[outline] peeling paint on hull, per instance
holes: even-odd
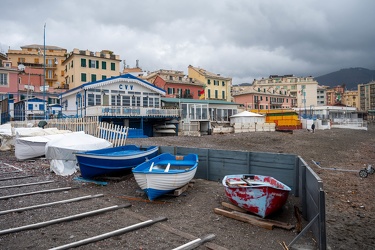
[[[222,183],[224,186],[226,195],[232,203],[250,212],[260,216],[263,218],[279,210],[285,203],[291,189],[286,185],[272,177],[268,176],[243,174],[239,175],[228,175],[223,178]],[[243,176],[250,178],[253,185],[243,184]],[[231,183],[237,183],[235,184],[229,184]]]

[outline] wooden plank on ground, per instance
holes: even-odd
[[[242,213],[244,212],[234,211],[230,212],[225,210],[219,209],[222,211],[218,211],[223,215],[227,217],[250,223],[250,224],[259,226],[272,230],[274,226],[275,227],[284,228],[282,229],[290,230],[294,228],[295,226],[288,223],[286,223],[274,220],[266,219],[261,218],[253,215]],[[217,207],[215,210],[215,214],[217,212],[216,211]],[[227,214],[229,215],[231,216],[227,216]],[[221,212],[224,211],[226,212]]]
[[[169,195],[173,196],[179,196],[184,192],[190,187],[193,187],[195,182],[195,180],[191,180],[191,181],[182,187],[173,191],[175,192],[174,193]]]
[[[250,224],[271,230],[273,229],[273,225],[272,224],[263,222],[248,216],[249,215],[240,212],[234,211],[229,211],[218,208],[215,208],[214,211],[217,214],[225,216],[229,218],[235,219],[240,221],[249,223]]]
[[[232,204],[225,202],[220,203],[222,204],[222,206],[236,211],[245,213],[247,212],[246,210],[239,207],[233,204]]]
[[[184,185],[184,186],[180,188],[175,190],[173,194],[175,196],[179,196],[188,189],[189,185],[190,184],[188,184]]]
[[[295,226],[288,223],[286,223],[274,220],[266,219],[262,218],[252,215],[248,214],[248,216],[250,216],[256,219],[266,222],[272,223],[274,226],[285,229],[290,230],[294,228],[295,228]],[[246,213],[247,213],[247,211],[233,204],[222,202],[222,206],[239,212]]]

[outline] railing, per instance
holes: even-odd
[[[86,108],[86,116],[118,116],[145,117],[149,116],[170,117],[179,117],[179,109],[168,109],[150,108],[134,107],[112,106],[92,106]]]

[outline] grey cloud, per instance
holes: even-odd
[[[264,1],[260,0],[248,1],[216,1],[212,0],[192,1],[145,0],[141,1],[101,1],[97,0],[85,1],[66,0],[62,1],[18,1],[6,0],[0,2],[0,8],[6,10],[0,18],[3,27],[0,31],[0,45],[2,50],[6,50],[9,46],[16,49],[23,45],[43,42],[43,25],[47,22],[46,33],[47,44],[63,47],[69,50],[76,48],[98,51],[105,49],[112,50],[133,67],[137,58],[145,70],[151,71],[163,68],[187,71],[188,64],[202,67],[210,71],[234,78],[233,82],[248,81],[274,74],[292,74],[302,76],[310,75],[317,76],[347,67],[363,67],[375,70],[375,34],[372,29],[375,18],[372,12],[375,8],[375,2],[368,0],[357,1],[347,0],[316,1],[312,0],[300,1],[296,0],[282,1],[276,0]]]

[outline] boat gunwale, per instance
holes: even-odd
[[[159,150],[158,146],[152,146],[152,147],[145,151],[138,151],[140,152],[134,151],[135,153],[124,155],[113,155],[99,154],[95,154],[83,152],[75,152],[74,154],[79,157],[86,158],[96,159],[107,160],[111,160],[115,161],[132,159],[141,157],[146,156],[150,154],[154,153]]]
[[[255,176],[267,177],[271,177],[273,179],[283,187],[283,188],[278,187],[268,182],[263,182],[266,184],[249,185],[245,185],[241,186],[237,185],[235,186],[231,186],[227,185],[226,180],[227,182],[228,178],[239,178],[245,175],[246,174],[238,174],[234,175],[226,175],[222,180],[222,184],[225,188],[232,189],[238,189],[242,188],[246,189],[250,189],[265,188],[265,187],[274,189],[282,191],[290,192],[291,190],[291,188],[282,182],[271,176],[268,176],[253,174]]]

